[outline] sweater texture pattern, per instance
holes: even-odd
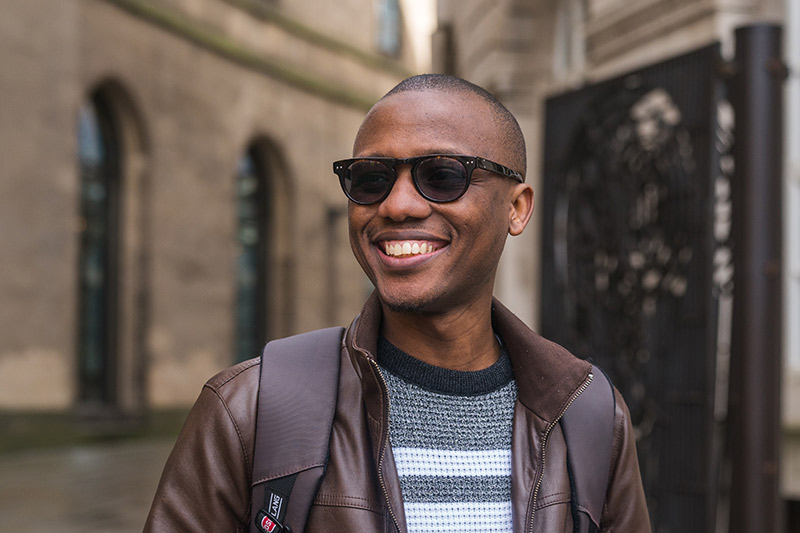
[[[400,481],[408,531],[430,533],[512,532],[511,479],[511,435],[513,414],[517,391],[509,356],[503,348],[498,362],[484,370],[469,372],[451,370],[429,365],[403,352],[384,339],[378,339],[378,361],[389,389],[390,405],[390,441]]]

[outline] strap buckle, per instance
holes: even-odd
[[[266,533],[292,533],[291,528],[283,525],[280,521],[270,515],[265,509],[261,509],[257,514],[255,524],[260,530]]]

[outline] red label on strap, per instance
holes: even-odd
[[[261,521],[261,528],[268,533],[272,532],[276,530],[277,524],[271,520],[268,516],[264,516]]]

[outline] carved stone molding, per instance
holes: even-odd
[[[624,54],[628,51],[644,44],[651,43],[655,37],[669,33],[692,22],[712,16],[719,8],[717,0],[638,0],[634,2],[620,3],[620,7],[609,11],[604,15],[587,21],[586,34],[587,58],[590,64],[596,65]]]

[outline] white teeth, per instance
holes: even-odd
[[[406,242],[394,244],[388,243],[385,244],[385,251],[386,255],[396,257],[431,253],[435,251],[435,247],[433,244],[424,242],[412,242],[406,241]]]

